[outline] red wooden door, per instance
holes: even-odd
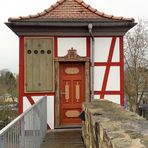
[[[60,124],[63,125],[77,125],[82,123],[78,116],[79,116],[80,113],[82,109],[82,102],[84,101],[85,93],[85,89],[84,91],[85,86],[84,81],[84,64],[82,63],[62,63],[60,66]]]

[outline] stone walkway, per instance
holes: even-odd
[[[85,148],[81,137],[82,133],[81,129],[58,129],[56,130],[52,130],[47,133],[46,136],[45,140],[42,145],[41,148]]]

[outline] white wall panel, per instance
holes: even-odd
[[[23,97],[23,112],[26,111],[30,106],[31,108],[31,105],[27,97]]]
[[[115,103],[120,104],[120,95],[105,95],[104,98],[105,99]],[[100,95],[94,95],[94,99],[100,99]]]
[[[113,55],[112,62],[120,62],[119,58],[120,60],[120,52],[118,51],[120,51],[119,47],[120,49],[119,38],[117,38],[116,41],[114,50]]]
[[[111,66],[110,68],[109,75],[108,79],[107,84],[106,90],[113,90],[117,91],[120,90],[120,67],[115,67]]]
[[[96,91],[100,91],[102,87],[104,76],[105,71],[106,67],[104,66],[98,66],[100,67],[95,67],[94,70],[94,90]]]
[[[72,48],[76,49],[77,50],[77,54],[81,56],[86,56],[86,38],[58,38],[58,56],[65,56],[67,54],[67,50],[71,49]]]
[[[32,100],[33,99],[35,103],[40,100],[40,99],[44,97],[45,96],[32,96]]]
[[[48,96],[47,99],[47,122],[52,130],[53,128],[54,130],[54,96]]]
[[[95,38],[95,57],[94,58],[95,62],[107,62],[108,57],[111,43],[112,38],[110,37],[105,37],[107,38],[103,37],[97,37],[99,38]]]
[[[108,100],[115,103],[120,104],[120,95],[105,95],[104,99]]]
[[[100,95],[94,95],[94,99],[100,99]]]
[[[54,96],[47,96],[47,122],[52,130],[53,128],[54,130]],[[36,102],[42,98],[44,96],[36,96],[32,97],[35,102]]]

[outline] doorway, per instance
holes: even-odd
[[[55,63],[54,65],[55,71],[55,111],[55,119],[54,117],[55,128],[70,127],[74,127],[79,126],[81,125],[81,121],[78,117],[82,109],[82,102],[89,102],[90,100],[90,61],[89,57],[82,57],[78,55],[76,50],[72,48],[73,49],[69,49],[67,54],[63,57],[58,57],[54,59]]]
[[[85,84],[84,80],[85,78],[84,63],[65,63],[65,62],[60,64],[60,79],[59,77],[60,83],[60,125],[78,125],[82,123],[81,118],[80,120],[79,116],[82,110],[82,102],[84,102],[85,92]]]

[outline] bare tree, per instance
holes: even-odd
[[[127,102],[131,111],[138,112],[139,105],[142,99],[143,99],[144,93],[147,89],[148,91],[148,21],[147,21],[143,19],[139,19],[139,21],[137,25],[131,31],[126,34],[125,39],[125,93],[127,100]],[[138,93],[141,92],[140,94]]]

